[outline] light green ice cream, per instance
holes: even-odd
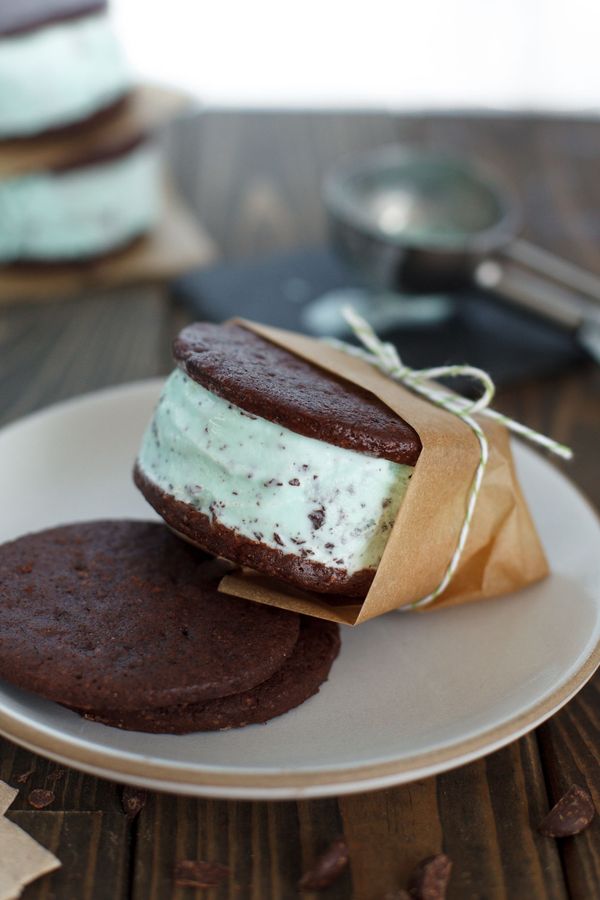
[[[42,261],[77,259],[102,254],[122,245],[153,226],[159,215],[159,176],[157,151],[149,145],[142,145],[121,157],[56,173],[48,172],[33,173],[0,182],[0,262],[31,259]]]
[[[30,135],[83,120],[115,101],[127,92],[132,84],[129,70],[116,37],[106,15],[99,14],[43,27],[32,31],[0,39],[0,137]]]
[[[378,565],[413,469],[409,467],[306,437],[244,411],[200,386],[178,369],[168,378],[153,418],[143,438],[138,463],[145,476],[167,494],[190,505],[229,529],[276,549],[352,573]]]

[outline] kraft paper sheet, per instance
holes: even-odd
[[[246,571],[224,577],[219,587],[223,592],[338,622],[354,625],[422,598],[437,587],[454,552],[464,518],[468,494],[480,456],[479,443],[469,426],[456,416],[407,390],[372,366],[322,342],[290,332],[241,320],[238,323],[302,358],[369,390],[416,429],[423,447],[370,591],[363,601],[299,591],[280,582]],[[439,608],[511,593],[548,575],[548,564],[517,480],[507,429],[480,416],[490,447],[490,456],[465,549],[458,568],[448,587],[427,609]]]
[[[16,825],[3,816],[19,792],[0,780],[0,900],[11,900],[20,896],[22,890],[27,884],[59,867],[61,863],[54,855],[40,845],[30,836]]]

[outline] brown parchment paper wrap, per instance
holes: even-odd
[[[32,881],[60,867],[61,863],[53,854],[41,846],[31,837],[15,824],[5,818],[4,814],[19,792],[0,780],[0,900],[11,900],[20,896],[23,888]]]
[[[456,547],[465,512],[469,491],[480,456],[479,442],[468,425],[456,416],[415,395],[372,366],[322,342],[290,332],[241,320],[238,323],[295,354],[370,391],[417,430],[423,447],[369,593],[362,602],[296,590],[282,583],[247,571],[226,576],[219,587],[226,593],[347,624],[356,624],[422,598],[438,586]],[[490,455],[467,541],[458,569],[446,590],[423,610],[444,607],[509,593],[547,576],[549,568],[531,517],[518,484],[506,429],[482,416],[478,419],[489,439]]]

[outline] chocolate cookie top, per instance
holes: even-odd
[[[232,324],[220,325],[198,323],[185,327],[173,343],[174,359],[188,376],[207,389],[246,411],[281,425],[297,433],[342,447],[409,465],[415,465],[421,449],[420,439],[413,428],[370,393],[309,363],[242,327]]]
[[[19,687],[39,693],[47,698],[83,709],[113,708],[133,710],[201,701],[246,691],[269,678],[292,654],[300,632],[298,615],[219,594],[216,587],[225,565],[173,536],[164,525],[132,521],[100,521],[65,526],[25,536],[0,547],[0,677]]]
[[[1,0],[0,5],[0,36],[5,36],[17,34],[57,22],[81,17],[105,10],[107,5],[107,0]]]

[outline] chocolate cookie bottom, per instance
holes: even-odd
[[[171,528],[200,548],[238,564],[290,583],[296,587],[321,593],[342,595],[361,599],[365,597],[375,576],[375,570],[365,569],[349,574],[344,568],[334,568],[298,555],[287,553],[239,534],[165,492],[149,479],[136,463],[134,470],[134,482],[147,500]]]
[[[296,649],[300,620],[294,613],[224,595],[217,590],[220,579],[229,567],[175,537],[162,523],[121,520],[80,522],[31,534],[0,546],[0,676],[16,686],[72,707],[93,710],[115,708],[122,712],[207,701],[250,690],[275,674]]]
[[[246,692],[197,704],[179,705],[155,709],[120,712],[112,710],[83,712],[85,718],[123,729],[155,733],[183,734],[199,731],[225,730],[265,722],[298,706],[317,692],[327,677],[340,648],[339,628],[336,624],[316,619],[302,618],[298,642],[292,654],[280,669],[265,682]]]

